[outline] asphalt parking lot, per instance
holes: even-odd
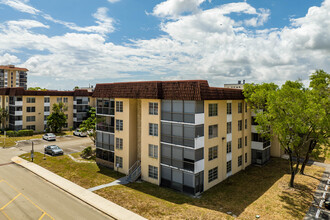
[[[18,142],[18,143],[15,147],[23,151],[30,152],[32,149],[32,143],[33,141],[34,151],[37,152],[44,153],[44,147],[50,145],[56,145],[63,149],[64,153],[65,154],[69,154],[77,152],[81,152],[82,150],[88,146],[91,146],[93,143],[89,137],[66,136],[62,137],[58,137],[57,136],[56,141],[48,141],[40,139],[31,140],[23,141]]]

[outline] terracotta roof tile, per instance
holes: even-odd
[[[234,89],[221,88],[209,87],[207,80],[183,80],[181,81],[155,81],[133,82],[111,83],[101,84],[97,84],[93,93],[93,97],[105,98],[138,98],[151,99],[184,100],[231,100],[244,99],[242,92],[242,90]]]
[[[12,70],[25,71],[30,71],[28,69],[24,68],[16,67],[8,66],[0,65],[0,69],[8,70]]]
[[[1,88],[0,91],[0,95],[19,96],[90,96],[93,95],[86,90],[65,91],[50,90],[44,91],[24,90],[24,88],[20,87],[16,87],[14,88]]]

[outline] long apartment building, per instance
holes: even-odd
[[[0,88],[5,88],[22,87],[25,89],[27,89],[27,73],[28,69],[24,68],[15,67],[14,65],[8,65],[6,66],[0,65]]]
[[[53,104],[62,102],[67,106],[67,110],[65,113],[67,117],[67,122],[64,129],[73,128],[77,128],[87,117],[88,106],[95,106],[94,100],[92,97],[92,93],[85,90],[63,91],[57,91],[53,90],[41,91],[26,90],[21,87],[15,88],[0,88],[0,107],[9,111],[9,119],[3,123],[2,127],[7,127],[11,130],[31,129],[37,132],[44,132],[47,127],[47,118],[51,113]]]
[[[252,121],[251,112],[244,100],[241,89],[211,88],[206,80],[193,80],[189,81],[162,81],[97,84],[93,96],[96,100],[97,114],[98,118],[96,147],[97,157],[97,163],[114,169],[129,176],[137,172],[141,179],[151,183],[171,188],[195,195],[207,190],[232,175],[244,169],[252,163],[264,163],[265,161],[258,160],[258,153],[251,150],[257,145],[256,151],[261,151],[263,156],[266,149],[270,148],[271,142],[264,144],[264,140],[251,141]],[[275,144],[272,148],[279,148]]]

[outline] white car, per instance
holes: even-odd
[[[79,130],[81,129],[76,129],[73,133],[73,135],[82,137],[86,137],[87,136],[87,132],[83,132]]]
[[[56,141],[56,135],[52,133],[47,133],[45,134],[44,134],[42,138],[45,140],[49,141],[53,141],[51,140]]]

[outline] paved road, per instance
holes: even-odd
[[[22,154],[31,150],[31,144],[27,143],[20,143],[17,147],[8,149],[0,149],[0,220],[15,219],[91,219],[95,220],[100,219],[109,219],[109,217],[100,212],[95,209],[63,191],[23,168],[15,164],[10,163],[13,156]],[[52,143],[56,144],[64,149],[66,153],[74,152],[83,148],[91,144],[89,138],[67,137],[63,137]],[[42,140],[35,141],[35,150],[42,152],[44,145],[48,143]]]

